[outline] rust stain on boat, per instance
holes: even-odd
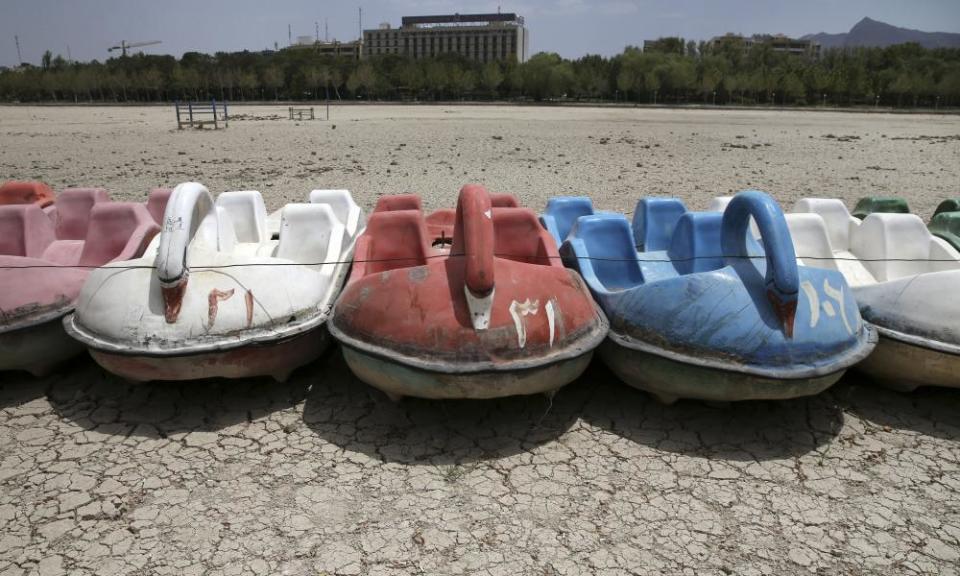
[[[164,302],[164,311],[165,321],[169,324],[175,323],[180,313],[182,302],[188,282],[184,281],[172,286],[162,286],[161,290]]]
[[[253,297],[252,290],[248,289],[245,294],[246,314],[246,325],[248,328],[251,327],[253,318]]]
[[[234,295],[235,289],[224,291],[215,288],[210,291],[208,298],[208,327],[212,328],[217,316],[218,308],[218,303],[221,301],[226,301]]]

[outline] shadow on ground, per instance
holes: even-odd
[[[893,391],[874,384],[868,376],[853,372],[844,377],[844,385],[835,387],[832,393],[838,403],[844,411],[879,426],[902,430],[911,430],[925,435],[952,440],[960,440],[960,390],[940,387],[924,387],[908,393]]]
[[[108,373],[88,357],[76,362],[69,373],[59,373],[48,378],[47,399],[61,417],[86,429],[95,429],[99,432],[124,436],[163,437],[176,432],[216,431],[235,424],[251,421],[277,411],[295,406],[303,400],[312,381],[311,372],[329,357],[329,353],[313,364],[298,369],[286,383],[278,383],[267,377],[237,380],[217,379],[177,382],[133,383]]]
[[[719,404],[707,404],[699,401],[681,400],[671,405],[661,404],[651,396],[621,382],[602,363],[595,361],[583,377],[593,389],[590,401],[584,406],[582,417],[585,422],[622,437],[658,450],[713,459],[744,461],[779,459],[801,455],[817,449],[831,441],[843,426],[843,411],[829,392],[807,398],[785,401],[753,401]]]
[[[416,465],[460,464],[505,457],[530,450],[562,435],[576,422],[590,394],[588,382],[582,380],[563,388],[551,398],[541,394],[490,400],[449,400],[443,401],[408,398],[394,403],[382,393],[359,380],[350,371],[339,350],[317,369],[321,371],[307,397],[303,415],[304,422],[320,437],[349,451],[360,452],[382,461]]]

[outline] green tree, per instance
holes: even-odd
[[[499,63],[495,62],[489,62],[482,68],[479,81],[482,88],[492,96],[496,95],[498,89],[503,82],[504,76],[501,70]]]

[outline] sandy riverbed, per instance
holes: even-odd
[[[105,186],[119,198],[141,198],[150,187],[196,179],[215,192],[236,189],[257,189],[263,193],[270,209],[304,198],[312,187],[346,187],[369,209],[381,194],[419,192],[428,207],[452,206],[463,183],[480,182],[493,191],[516,193],[526,205],[538,211],[552,194],[591,194],[604,209],[631,210],[639,195],[675,195],[702,209],[711,197],[752,187],[771,192],[788,208],[796,198],[812,195],[840,197],[852,202],[864,195],[903,195],[920,215],[929,216],[938,200],[960,192],[960,117],[952,116],[759,111],[501,107],[351,106],[333,107],[331,121],[289,121],[284,107],[233,107],[238,118],[225,130],[177,131],[172,107],[0,107],[0,178],[42,178],[57,188],[73,185]]]
[[[960,557],[960,393],[932,388],[904,396],[877,388],[853,375],[815,398],[715,407],[689,401],[666,407],[616,381],[599,363],[549,401],[542,396],[485,402],[431,402],[409,399],[396,405],[351,376],[336,348],[280,385],[268,380],[132,385],[106,374],[85,357],[45,380],[18,374],[0,374],[0,574],[646,574],[957,574]],[[419,192],[429,207],[452,206],[462,183],[479,181],[495,191],[512,192],[537,211],[554,194],[589,194],[602,208],[629,211],[640,194],[678,195],[699,209],[713,196],[752,186],[769,191],[787,205],[803,195],[838,196],[851,203],[864,194],[901,194],[926,218],[940,199],[960,194],[960,121],[957,117],[794,112],[484,107],[345,107],[333,109],[333,121],[290,122],[283,107],[236,107],[237,118],[226,131],[176,131],[172,108],[0,107],[0,178],[40,178],[55,186],[104,185],[119,199],[143,198],[150,187],[197,179],[214,190],[259,189],[272,210],[318,187],[347,187],[367,210],[382,193]]]

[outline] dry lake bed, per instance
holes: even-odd
[[[924,389],[908,395],[887,391],[852,373],[827,392],[809,399],[716,406],[691,401],[665,406],[619,382],[598,362],[551,400],[542,396],[475,402],[392,401],[351,376],[336,347],[282,385],[264,380],[131,384],[107,374],[84,356],[44,380],[15,373],[0,374],[0,574],[537,574],[960,574],[960,390]],[[679,195],[693,208],[705,208],[711,197],[751,187],[769,191],[787,207],[802,196],[841,197],[851,204],[862,195],[901,195],[926,219],[939,200],[960,195],[960,116],[866,114],[837,112],[437,106],[334,106],[329,121],[289,121],[284,106],[238,106],[227,130],[177,131],[173,107],[0,107],[0,179],[43,179],[55,187],[104,186],[118,199],[143,199],[150,188],[197,180],[216,191],[260,189],[271,210],[321,187],[348,188],[366,210],[383,194],[417,192],[429,208],[454,205],[458,188],[469,181],[514,194],[537,212],[553,194],[591,195],[600,208],[630,212],[641,195]]]

